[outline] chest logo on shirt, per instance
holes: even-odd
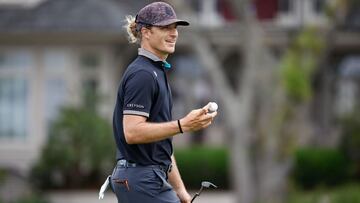
[[[129,108],[139,108],[144,109],[144,106],[139,104],[127,104],[126,106]]]
[[[157,77],[157,74],[154,70],[153,72],[156,77]]]

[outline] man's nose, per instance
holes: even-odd
[[[172,28],[170,31],[170,35],[174,37],[177,37],[178,35],[178,33],[177,28]]]

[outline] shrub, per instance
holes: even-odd
[[[340,120],[340,122],[342,129],[341,141],[340,148],[341,150],[350,161],[351,163],[351,177],[355,179],[360,180],[360,114],[360,110],[358,106],[353,112],[346,115]]]
[[[360,202],[360,186],[357,184],[347,184],[349,185],[338,186],[340,187],[335,187],[329,190],[324,190],[324,188],[319,188],[314,190],[308,191],[296,190],[292,190],[289,195],[287,202],[292,203],[316,203],[320,202],[339,203],[356,203]]]
[[[0,185],[3,183],[6,177],[7,173],[5,169],[0,168]]]
[[[285,93],[290,100],[296,104],[301,103],[308,101],[312,97],[313,93],[312,82],[314,75],[318,66],[320,56],[322,52],[324,46],[324,42],[321,37],[319,30],[313,27],[307,27],[298,34],[294,40],[293,44],[285,54],[280,64],[280,76],[281,80]]]
[[[318,148],[304,148],[297,150],[295,155],[294,178],[296,183],[300,186],[304,188],[311,188],[315,186],[323,185],[330,186],[343,182],[347,178],[348,174],[348,165],[346,160],[342,153],[334,149]]]
[[[64,108],[60,113],[60,115],[51,126],[48,141],[42,152],[40,159],[31,172],[31,176],[32,182],[41,188],[47,189],[62,188],[89,188],[98,187],[101,183],[106,175],[111,172],[115,158],[115,146],[112,135],[112,128],[108,121],[97,115],[95,111],[84,108],[77,109],[73,108]]]
[[[360,195],[359,190],[360,192],[360,186],[358,185],[347,185],[349,186],[339,188],[337,191],[333,192],[332,197],[333,195],[333,202],[336,203],[356,203],[360,202]]]
[[[187,187],[191,189],[199,189],[201,181],[208,181],[212,182],[217,185],[221,189],[229,189],[229,177],[228,173],[229,169],[228,153],[225,148],[194,147],[193,148],[179,149],[175,151],[176,158],[178,167],[180,171],[182,178]]]

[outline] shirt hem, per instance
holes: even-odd
[[[138,115],[142,116],[149,117],[149,113],[139,111],[129,110],[124,110],[123,112],[124,116],[125,114],[129,115],[127,114],[134,115]]]

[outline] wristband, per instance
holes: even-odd
[[[178,121],[177,119],[178,126],[180,133],[184,133],[183,132],[180,122],[180,118]]]

